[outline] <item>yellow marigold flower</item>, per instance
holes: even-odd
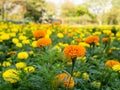
[[[76,72],[74,72],[73,75],[75,77],[79,77],[81,73],[78,71]]]
[[[55,46],[54,47],[54,48],[60,51],[61,51],[61,48],[57,45]]]
[[[28,54],[27,52],[19,52],[17,56],[19,60],[20,59],[27,59],[29,55]]]
[[[20,35],[19,38],[19,40],[26,40],[28,38],[26,36]]]
[[[87,61],[86,57],[77,57],[76,60],[78,60],[82,62],[86,62]]]
[[[89,44],[95,44],[99,42],[99,37],[97,36],[90,36],[86,38],[85,37],[85,42]]]
[[[83,73],[82,76],[82,78],[86,79],[84,80],[89,80],[89,75],[87,73]]]
[[[9,40],[10,37],[9,34],[3,33],[5,34],[1,35],[1,39],[4,40]]]
[[[35,70],[36,69],[32,66],[27,66],[29,67],[25,67],[24,70],[25,72],[30,73],[34,72]]]
[[[33,51],[29,51],[29,54],[32,55],[35,53]]]
[[[20,48],[22,47],[22,44],[20,43],[16,43],[16,46]]]
[[[45,31],[41,30],[38,30],[34,32],[33,36],[36,38],[41,38],[45,36],[46,35]]]
[[[32,43],[32,47],[37,47],[37,41],[33,41]]]
[[[101,86],[101,82],[95,81],[93,81],[92,84],[93,86],[100,87]]]
[[[65,47],[63,53],[68,57],[74,58],[77,57],[81,57],[85,55],[86,50],[83,46],[75,45],[69,45]]]
[[[48,46],[52,43],[51,39],[49,38],[40,38],[37,42],[37,47]]]
[[[58,85],[62,85],[66,87],[73,88],[75,83],[73,77],[72,77],[68,74],[64,73],[60,73],[62,74],[57,74],[59,75],[55,76],[55,80],[52,81],[54,82],[52,82],[55,87],[60,86]]]
[[[16,38],[13,38],[12,41],[14,44],[18,43],[20,41]]]
[[[25,62],[19,62],[15,64],[16,68],[19,69],[25,68],[27,66]]]
[[[20,79],[19,75],[17,74],[19,74],[18,71],[17,71],[13,69],[8,69],[10,70],[5,70],[7,71],[3,72],[2,76],[4,80],[11,83],[15,83],[19,81]]]
[[[61,33],[58,33],[57,36],[59,38],[63,38],[65,36]]]
[[[112,66],[116,65],[120,64],[118,61],[114,60],[109,60],[104,64],[109,67],[114,67]]]
[[[80,42],[79,45],[86,47],[90,47],[90,45],[89,44],[84,42]]]
[[[2,65],[3,67],[7,67],[11,65],[11,63],[7,61],[4,61]]]
[[[28,40],[23,40],[22,43],[25,44],[30,44],[30,41]]]
[[[120,64],[116,64],[118,65],[115,65],[111,68],[115,71],[120,71]]]

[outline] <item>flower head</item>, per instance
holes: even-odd
[[[20,59],[27,59],[29,55],[28,54],[27,52],[19,52],[17,56],[19,60]]]
[[[109,60],[104,64],[109,67],[114,67],[112,66],[116,65],[120,64],[118,61],[114,60]]]
[[[35,31],[33,35],[35,38],[41,38],[45,36],[46,35],[45,31],[41,30],[37,30],[39,31]]]
[[[49,38],[40,38],[37,42],[37,47],[48,46],[52,43],[51,39]]]
[[[18,71],[17,71],[13,69],[8,69],[10,70],[5,70],[7,71],[3,72],[2,76],[5,81],[7,81],[11,83],[15,83],[19,81],[20,79],[19,75],[17,74],[19,74]]]
[[[69,45],[67,46],[66,46],[63,52],[67,57],[75,58],[76,57],[81,57],[85,55],[86,50],[83,46],[75,45]]]
[[[15,64],[15,65],[17,69],[21,69],[26,67],[26,63],[22,62],[19,62]]]
[[[102,38],[103,43],[104,42],[108,42],[109,38]]]
[[[27,66],[29,67],[25,67],[24,70],[25,72],[30,73],[34,72],[35,70],[36,69],[32,66]]]
[[[72,78],[69,74],[63,73],[61,74],[60,74],[56,76],[55,77],[55,81],[54,79],[53,83],[55,86],[59,86],[60,84],[66,87],[73,88],[75,83],[73,77]]]
[[[2,65],[3,67],[7,67],[11,65],[11,63],[7,61],[4,61]]]
[[[99,42],[99,37],[97,36],[90,36],[86,38],[85,37],[85,42],[89,44],[95,44]]]
[[[115,71],[119,71],[120,73],[120,64],[116,64],[118,65],[115,65],[111,68]]]

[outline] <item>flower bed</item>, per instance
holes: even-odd
[[[54,24],[53,25],[49,24],[40,24],[30,23],[25,25],[21,24],[5,23],[1,22],[0,25],[0,89],[3,90],[49,90],[47,89],[54,90],[110,90],[120,90],[120,33],[120,26],[74,26]]]

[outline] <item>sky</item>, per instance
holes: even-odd
[[[58,6],[65,2],[67,0],[46,0],[48,3],[49,1],[54,3]],[[80,4],[86,1],[84,0],[68,0],[70,1],[77,5],[78,4]]]

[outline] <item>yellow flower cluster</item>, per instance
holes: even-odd
[[[29,56],[27,52],[19,52],[17,56],[19,60],[20,59],[27,59]]]
[[[4,80],[11,83],[15,83],[19,81],[20,80],[19,73],[17,70],[13,69],[9,69],[7,70],[4,72],[3,72],[2,76]]]

